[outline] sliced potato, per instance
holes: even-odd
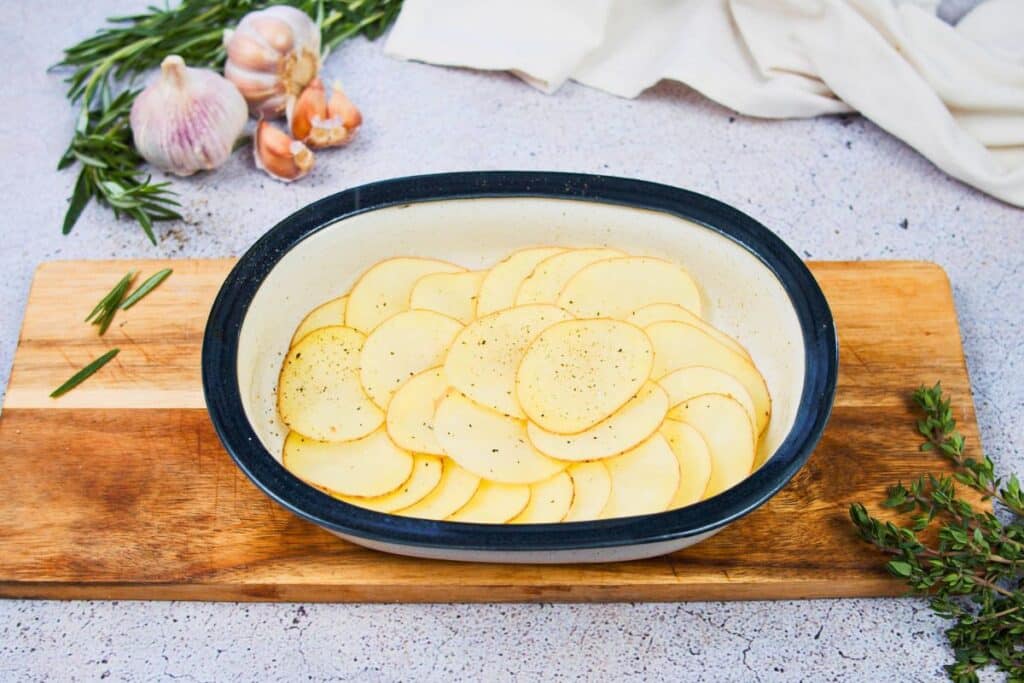
[[[435,311],[456,319],[465,324],[473,320],[475,316],[477,297],[486,271],[468,271],[453,273],[432,273],[424,276],[417,280],[410,293],[409,308]]]
[[[437,487],[441,479],[443,467],[441,458],[433,455],[415,454],[412,471],[408,479],[392,492],[380,496],[372,497],[338,496],[341,500],[362,507],[381,512],[390,513],[409,506],[421,500]]]
[[[571,315],[556,306],[544,304],[505,309],[473,321],[456,336],[445,360],[444,371],[451,385],[473,400],[507,415],[519,418],[525,417],[515,396],[515,382],[516,372],[528,345],[545,329],[555,323],[570,319]]]
[[[711,477],[712,465],[710,450],[700,433],[692,426],[683,422],[667,419],[659,431],[669,444],[678,461],[680,469],[680,483],[672,500],[669,505],[669,510],[697,503],[703,498]]]
[[[659,432],[639,446],[621,455],[601,461],[607,467],[611,482],[611,488],[608,500],[601,513],[601,519],[656,513],[667,509],[674,496],[680,481],[679,463],[666,439]]]
[[[596,261],[625,256],[624,252],[609,248],[591,248],[587,249],[576,249],[553,255],[538,263],[532,274],[523,281],[516,295],[515,306],[537,303],[555,303],[560,293],[568,281],[582,268]]]
[[[389,435],[398,446],[415,452],[439,455],[445,454],[434,434],[433,417],[438,403],[448,390],[449,384],[441,367],[434,367],[419,373],[400,386],[393,395],[388,405],[385,424]]]
[[[288,353],[283,363],[277,389],[278,409],[282,421],[291,429],[309,438],[324,441],[344,441],[363,437],[377,429],[384,421],[384,414],[364,393],[359,380],[359,361],[365,338],[361,333],[351,328],[340,326],[319,328],[304,336]]]
[[[748,416],[740,404],[727,396],[716,394],[706,394],[679,405],[679,417],[699,432],[708,446],[712,460],[711,476],[705,493],[705,497],[711,497],[734,486],[750,474],[754,462],[756,438]]]
[[[481,285],[477,301],[476,316],[480,317],[513,306],[520,286],[540,262],[553,255],[566,251],[563,247],[534,247],[516,251],[493,267],[487,274]]]
[[[527,349],[516,375],[516,394],[523,412],[539,426],[548,431],[563,434],[579,433],[592,427],[612,414],[636,394],[649,377],[652,366],[653,348],[644,331],[629,323],[605,319],[568,320],[553,325],[540,334]]]
[[[560,434],[547,431],[531,422],[527,426],[527,433],[534,446],[544,454],[562,460],[576,461],[595,460],[614,456],[632,448],[644,441],[656,431],[663,421],[669,408],[669,397],[663,388],[649,381],[639,392],[614,413],[594,426],[576,434]]]
[[[567,473],[561,472],[549,479],[530,485],[530,498],[528,504],[517,516],[510,520],[511,523],[553,523],[561,521],[569,510],[573,499],[573,482]]]
[[[654,303],[636,310],[631,313],[628,320],[643,328],[656,322],[675,321],[686,323],[699,328],[718,341],[745,357],[750,358],[748,351],[737,341],[685,308],[676,304],[666,303]]]
[[[356,440],[341,442],[326,442],[310,439],[291,431],[284,442],[282,462],[291,473],[310,484],[336,495],[363,496],[380,496],[396,490],[409,478],[412,472],[414,459],[410,453],[394,445],[382,428],[367,436]]]
[[[432,311],[412,310],[400,313],[383,322],[366,337],[361,356],[360,380],[365,391],[378,406],[386,408],[394,392],[412,376],[442,363],[453,340],[463,325],[454,319]]]
[[[459,510],[447,518],[449,521],[499,524],[507,522],[517,516],[528,504],[531,493],[530,485],[508,484],[483,480],[471,499]]]
[[[573,488],[573,497],[571,505],[562,522],[581,521],[597,519],[607,503],[611,488],[611,480],[607,469],[601,461],[574,463],[565,470],[572,480]]]
[[[659,380],[670,372],[680,368],[698,365],[714,368],[734,377],[748,390],[756,411],[756,432],[761,433],[767,425],[771,410],[771,401],[765,381],[751,361],[728,348],[694,326],[679,322],[657,322],[645,328],[654,346],[655,351],[654,368],[652,372],[654,379]]]
[[[688,273],[677,265],[658,258],[639,256],[632,256],[597,261],[583,268],[567,282],[557,300],[557,304],[580,318],[608,317],[625,320],[631,312],[650,304],[662,302],[677,304],[700,316],[702,308],[700,293],[695,283]]]
[[[449,273],[465,271],[462,267],[441,260],[411,257],[398,257],[379,262],[363,273],[350,292],[345,315],[345,324],[367,334],[388,318],[408,309],[410,293],[416,282],[426,274],[442,272]]]
[[[328,301],[313,309],[300,323],[293,335],[290,346],[293,346],[311,331],[325,327],[344,325],[348,297],[346,295]]]
[[[704,366],[689,366],[671,372],[659,379],[658,384],[668,393],[670,406],[669,416],[674,417],[673,409],[680,404],[703,394],[715,393],[729,396],[741,404],[750,417],[752,425],[756,425],[757,415],[752,398],[746,388],[734,377],[720,370]]]
[[[421,500],[408,507],[395,511],[399,515],[424,519],[443,520],[464,506],[474,495],[481,482],[480,478],[466,470],[450,459],[443,458],[441,479],[437,486]]]
[[[441,401],[434,416],[435,434],[446,454],[467,470],[485,479],[508,484],[530,484],[548,479],[565,468],[565,464],[547,457],[535,449],[529,442],[524,421],[508,417],[472,401],[457,391],[451,389]]]

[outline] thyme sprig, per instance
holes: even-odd
[[[849,513],[861,537],[892,558],[886,565],[890,573],[904,580],[912,592],[928,596],[934,613],[955,622],[945,633],[954,653],[954,662],[945,667],[950,679],[958,683],[979,681],[978,670],[993,665],[1011,681],[1024,681],[1024,496],[1017,476],[997,477],[992,460],[985,455],[978,459],[966,454],[964,436],[957,430],[950,399],[944,397],[941,385],[919,388],[912,397],[924,415],[916,424],[924,440],[920,450],[939,454],[954,465],[952,476],[925,475],[905,486],[901,482],[889,488],[883,506],[909,517],[909,527],[874,518],[861,503],[852,505]],[[963,498],[957,484],[976,492],[982,501],[994,501],[1006,519]]]

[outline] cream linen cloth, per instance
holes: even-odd
[[[662,79],[676,80],[745,115],[773,118],[804,117],[858,111],[920,152],[945,172],[1013,205],[1024,206],[1024,0],[986,0],[953,28],[935,16],[936,0],[406,0],[385,48],[393,56],[438,64],[511,71],[545,92],[553,92],[569,79],[624,97],[634,97]]]

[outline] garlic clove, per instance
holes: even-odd
[[[290,182],[305,176],[314,165],[314,155],[305,144],[292,138],[265,120],[259,120],[254,139],[254,158],[256,166],[273,177],[284,182]]]
[[[288,123],[293,137],[306,143],[309,147],[318,148],[341,146],[350,142],[356,129],[361,122],[361,115],[336,83],[329,103],[321,79],[313,79],[298,98],[290,101],[287,108]]]
[[[314,78],[296,99],[290,101],[286,110],[287,118],[292,136],[296,139],[305,141],[313,129],[312,118],[325,118],[328,113],[328,107],[325,91],[319,78]]]
[[[232,83],[212,70],[187,67],[180,56],[170,55],[162,61],[160,75],[135,98],[130,115],[130,124],[136,149],[143,158],[154,166],[178,175],[187,176],[201,170],[210,170],[223,164],[230,156],[235,142],[243,132],[247,119],[247,107],[244,98]]]
[[[362,116],[360,111],[349,99],[342,89],[338,82],[334,82],[332,89],[332,95],[328,105],[328,110],[330,115],[340,117],[345,127],[352,133],[362,124]]]

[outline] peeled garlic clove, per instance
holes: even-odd
[[[256,166],[278,180],[289,182],[305,176],[314,165],[314,155],[304,143],[295,140],[266,121],[262,119],[257,125],[254,141],[254,158]]]
[[[293,137],[303,141],[312,148],[320,148],[345,145],[351,140],[356,128],[361,122],[361,115],[344,94],[338,85],[334,85],[334,91],[329,103],[322,83],[318,77],[306,87],[298,98],[290,102],[287,111],[289,124]]]
[[[278,5],[246,14],[234,31],[226,31],[224,37],[227,56],[224,72],[226,77],[237,86],[248,103],[253,115],[266,118],[274,118],[284,114],[289,98],[299,96],[305,86],[317,75],[320,65],[320,32],[315,23],[305,12],[286,5]]]
[[[232,83],[213,71],[187,67],[180,56],[170,55],[162,61],[160,75],[136,97],[131,110],[130,121],[135,146],[141,156],[154,166],[181,176],[190,175],[200,170],[210,170],[223,164],[228,158],[247,121],[247,107],[244,99]]]

